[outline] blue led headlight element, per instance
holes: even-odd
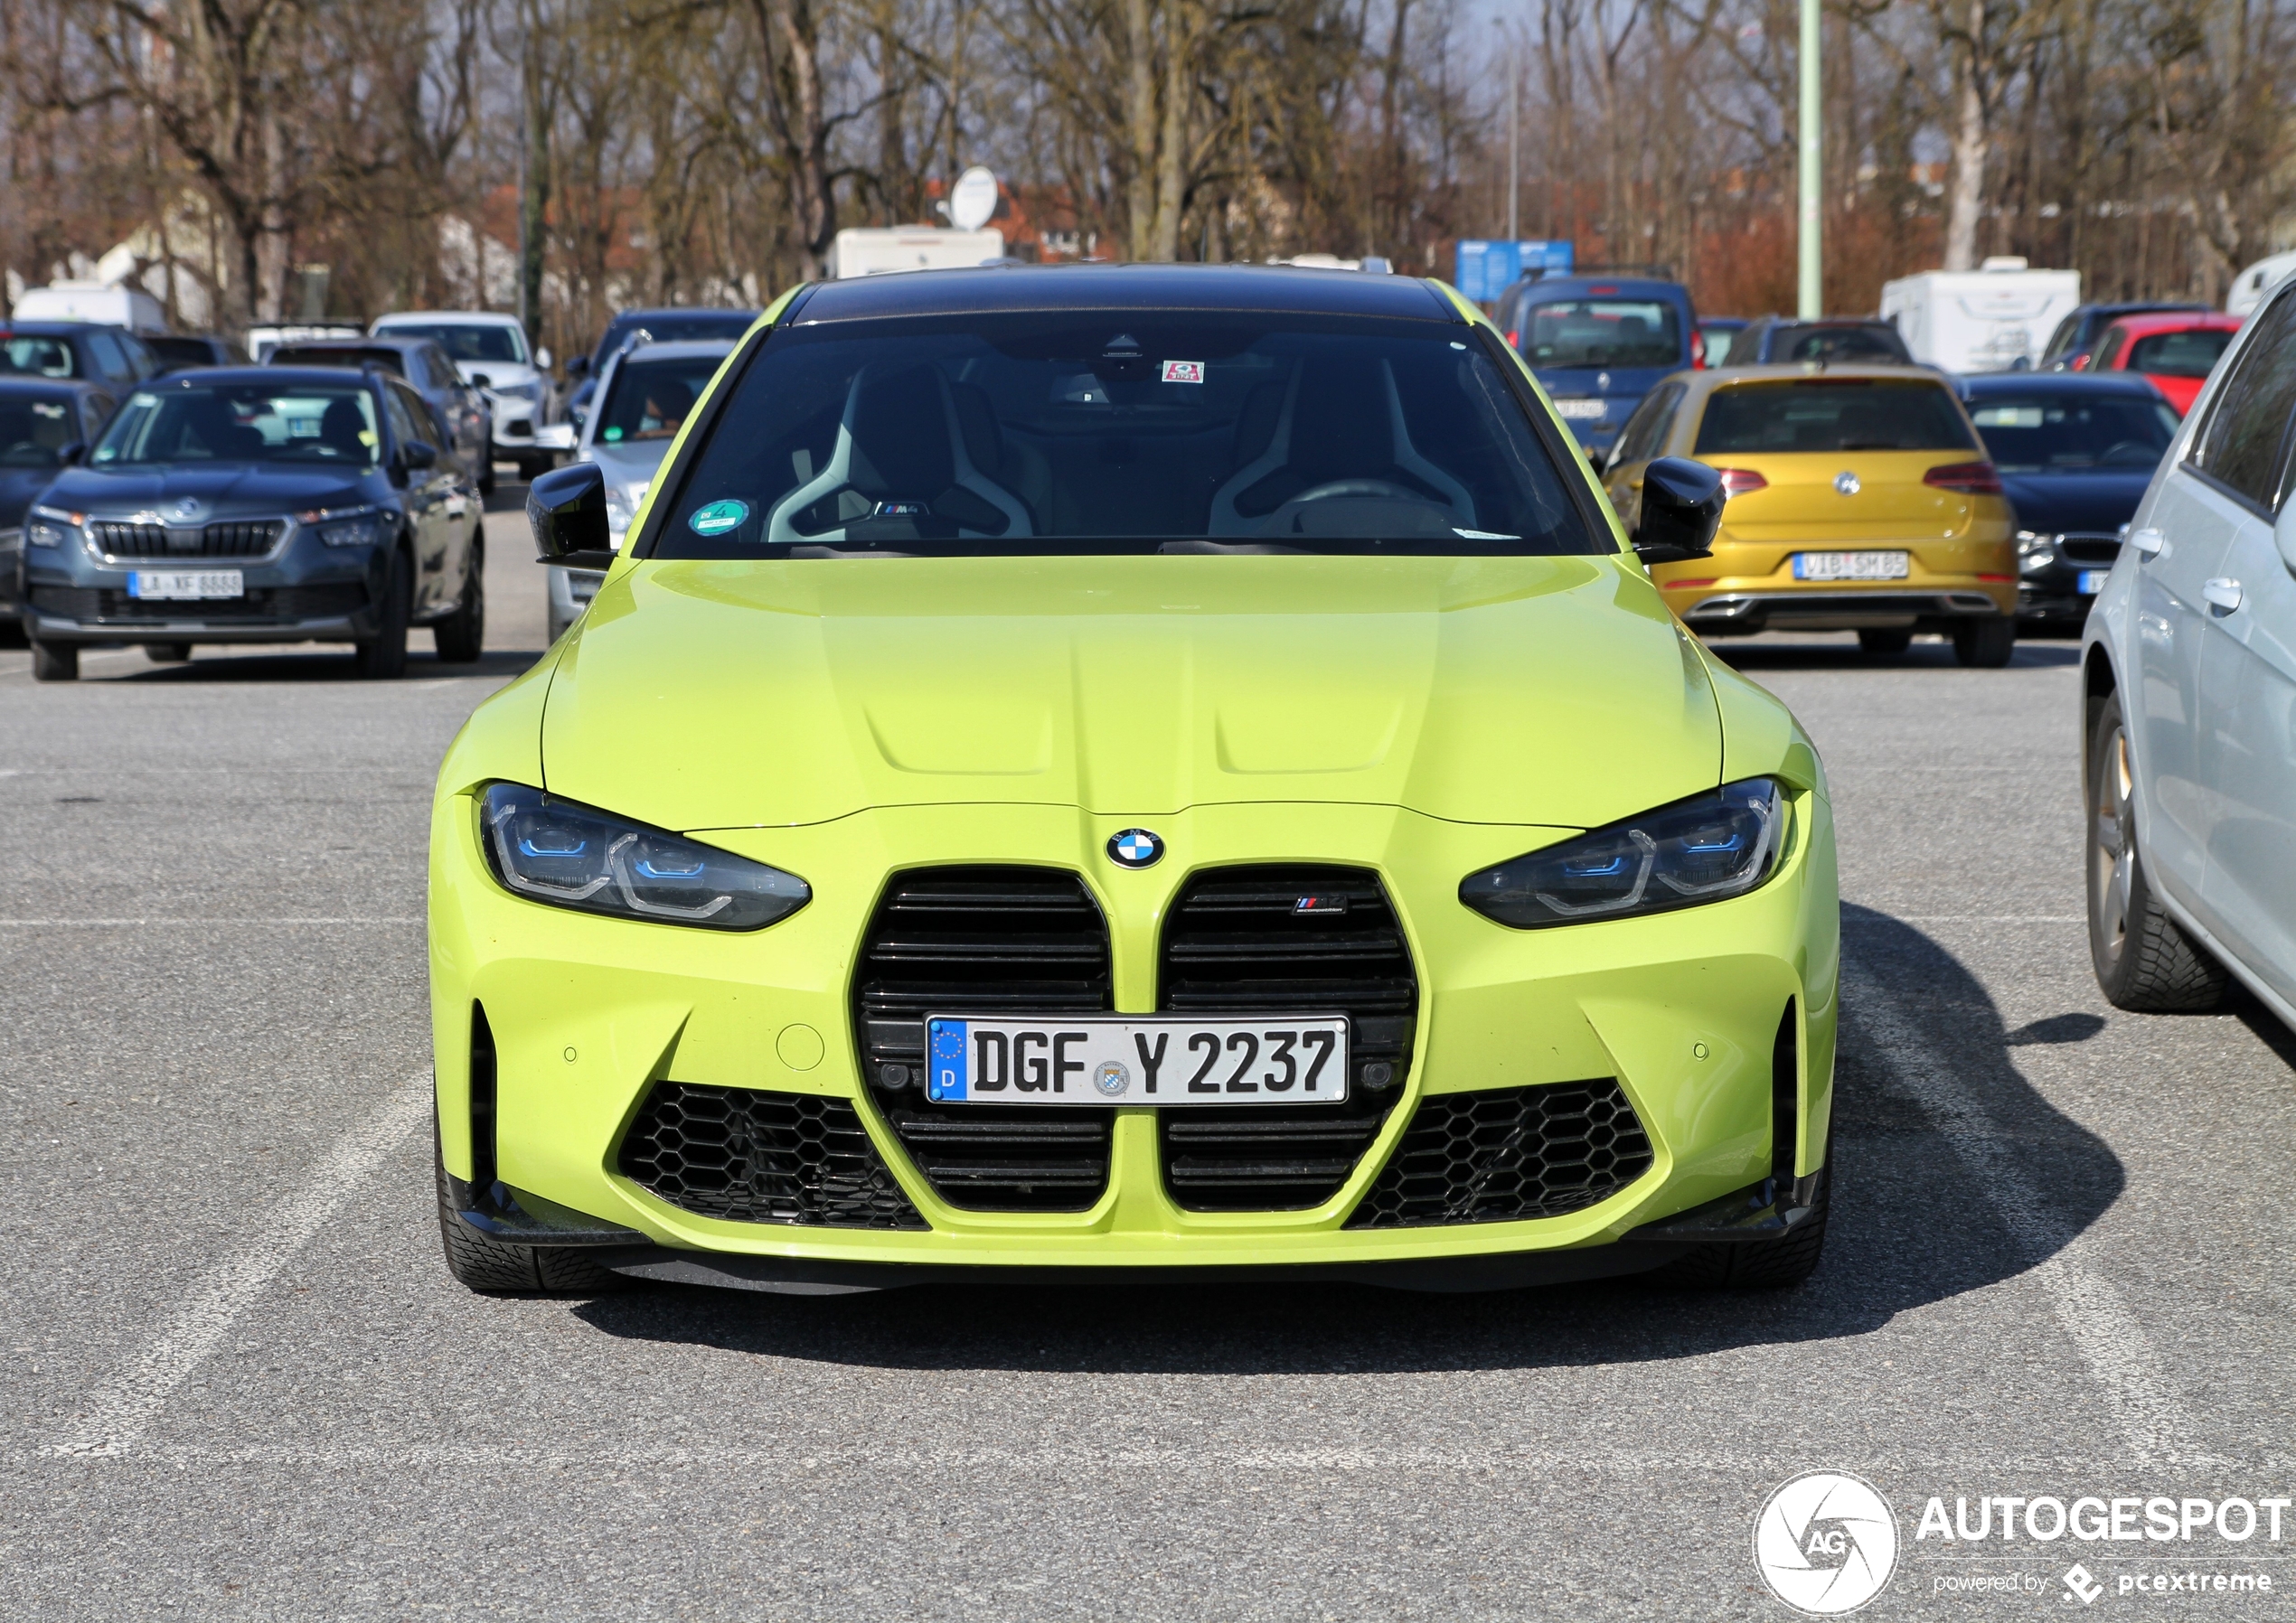
[[[1469,877],[1460,884],[1461,902],[1498,922],[1517,928],[1538,928],[1674,910],[1734,897],[1756,888],[1774,871],[1784,842],[1788,795],[1773,779],[1744,780],[1530,853]]]
[[[522,785],[495,783],[480,798],[483,844],[496,879],[513,894],[537,902],[626,919],[732,931],[757,930],[775,923],[804,906],[812,894],[805,880],[776,868]]]

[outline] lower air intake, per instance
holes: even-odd
[[[923,1230],[928,1227],[885,1167],[851,1102],[812,1095],[662,1082],[654,1086],[621,1147],[617,1164],[622,1174],[671,1204],[701,1216],[734,1221],[857,1228]]]
[[[1360,1229],[1509,1221],[1561,1215],[1590,1207],[1629,1186],[1653,1164],[1652,1149],[1633,1107],[1615,1080],[1433,1095],[1422,1101],[1391,1159],[1346,1225]]]

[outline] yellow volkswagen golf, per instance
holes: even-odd
[[[1717,468],[1730,496],[1712,557],[1652,568],[1670,607],[1704,637],[1775,630],[1855,630],[1868,654],[1896,655],[1921,632],[1948,635],[1962,665],[2005,666],[2014,651],[2017,578],[2012,511],[1966,412],[1945,380],[1924,368],[1755,366],[1674,375],[1654,389],[1623,430],[1605,473],[1605,488],[1629,526],[1636,521],[1644,467],[1657,456],[1690,456]]]

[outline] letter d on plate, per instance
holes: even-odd
[[[966,1022],[937,1019],[931,1022],[929,1049],[928,1095],[931,1099],[962,1101],[968,1097],[967,1030]]]

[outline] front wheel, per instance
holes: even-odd
[[[1969,620],[1954,626],[1953,645],[1957,661],[1965,668],[2006,668],[2012,657],[2018,631],[2014,616],[2000,614]]]
[[[395,680],[403,675],[406,664],[408,635],[411,614],[411,583],[405,552],[394,547],[386,571],[381,601],[378,605],[378,626],[375,634],[356,643],[355,660],[359,676],[370,680]]]
[[[463,1221],[451,1204],[442,1157],[435,1156],[438,1215],[446,1262],[450,1274],[469,1290],[485,1293],[560,1291],[595,1294],[627,1289],[631,1281],[600,1265],[580,1247],[537,1247],[510,1244],[489,1238]]]
[[[1862,629],[1857,633],[1861,652],[1870,657],[1894,657],[1903,655],[1910,647],[1915,633],[1909,629],[1902,628]]]
[[[146,657],[154,662],[164,663],[186,662],[192,658],[193,645],[187,642],[148,643],[143,646]]]
[[[2133,808],[2133,771],[2120,699],[2115,693],[2105,699],[2091,737],[2085,799],[2088,822],[2087,908],[2093,965],[2102,990],[2115,1007],[2141,1012],[2203,1011],[2217,1007],[2226,988],[2227,973],[2210,955],[2192,943],[2153,896],[2137,843]]]
[[[66,682],[78,680],[80,657],[78,644],[56,643],[33,640],[31,643],[33,679],[40,682]]]
[[[1821,1169],[1809,1215],[1780,1239],[1755,1243],[1713,1242],[1691,1247],[1651,1276],[1661,1282],[1709,1290],[1740,1290],[1777,1289],[1802,1283],[1821,1261],[1830,1206],[1831,1163]]]

